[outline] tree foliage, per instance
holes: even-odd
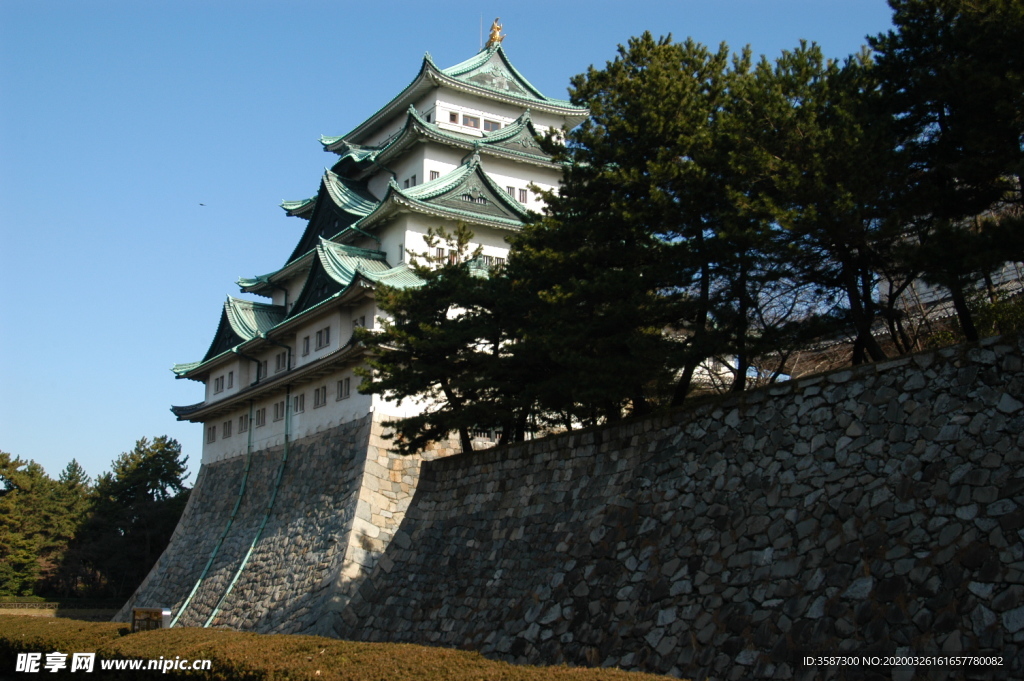
[[[501,428],[516,420],[508,399],[501,399],[501,361],[510,340],[501,328],[494,289],[476,251],[470,251],[471,232],[461,224],[452,234],[441,228],[426,235],[427,253],[412,254],[411,265],[423,284],[403,289],[380,286],[376,291],[377,306],[387,315],[380,319],[380,330],[360,329],[359,338],[373,354],[363,374],[362,392],[379,394],[398,403],[408,399],[422,403],[423,412],[394,422],[397,449],[407,453],[422,450],[428,443],[447,439],[449,433],[458,433],[462,451],[472,451],[472,430]],[[435,255],[440,244],[446,246],[444,256]]]
[[[146,437],[137,441],[133,450],[121,454],[113,463],[111,471],[100,475],[95,484],[91,514],[72,544],[64,570],[64,581],[93,596],[113,598],[128,597],[143,580],[166,546],[188,499],[190,490],[185,487],[187,457],[182,456],[180,443],[171,438],[160,436],[150,441]]]
[[[0,595],[17,596],[39,595],[54,596],[122,597],[132,592],[143,579],[167,543],[190,492],[184,486],[186,460],[175,440],[160,436],[151,442],[144,438],[115,461],[111,472],[102,474],[94,486],[79,463],[73,458],[54,481],[39,464],[0,452]]]
[[[519,434],[526,422],[567,427],[601,423],[681,401],[709,381],[732,391],[785,374],[790,356],[814,338],[851,337],[854,364],[917,349],[899,299],[919,278],[948,288],[969,338],[974,335],[966,299],[979,280],[1008,259],[1024,257],[1021,192],[1024,127],[1024,5],[1010,0],[892,0],[895,30],[869,40],[874,48],[840,61],[825,59],[817,45],[804,43],[773,60],[662,38],[645,34],[620,47],[616,58],[571,80],[570,99],[591,111],[590,119],[543,142],[565,169],[561,188],[546,195],[546,212],[513,237],[507,266],[495,277],[476,279],[468,265],[467,238],[458,238],[460,263],[430,262],[417,270],[426,282],[421,289],[383,292],[382,306],[391,316],[383,334],[364,338],[377,354],[365,389],[397,399],[427,398],[428,412],[403,421],[398,432],[410,450],[456,430],[468,450],[470,429],[492,423]]]
[[[1010,258],[1010,248],[992,248],[992,240],[1020,245],[1019,220],[1002,222],[996,218],[1008,208],[1020,210],[1024,133],[1024,6],[1016,0],[891,0],[895,30],[868,39],[876,53],[885,107],[899,134],[896,150],[904,171],[903,181],[893,185],[897,209],[914,240],[914,261],[928,282],[948,288],[966,338],[976,340],[978,336],[968,304],[969,288],[980,278]],[[988,213],[990,220],[982,221],[973,218]]]

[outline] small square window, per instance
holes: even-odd
[[[405,179],[403,183],[403,188],[408,189],[410,186],[410,181],[409,179]]]
[[[221,376],[214,379],[214,393],[221,393],[224,389],[224,378],[225,377]]]
[[[518,198],[519,202],[525,204],[528,200],[528,194],[526,189],[519,189],[518,192],[519,196]]]
[[[315,389],[314,394],[314,408],[318,408],[324,406],[326,403],[327,388],[326,385]]]
[[[280,401],[274,404],[274,420],[278,421],[283,419],[285,415],[285,401]]]
[[[449,122],[457,124],[459,119],[458,118],[458,114],[455,112],[449,112]]]
[[[255,423],[256,427],[260,427],[266,425],[266,408],[261,408],[256,410],[255,415]]]
[[[509,196],[514,198],[515,194],[515,188],[512,186],[506,186],[506,191]]]
[[[232,433],[232,428],[233,422],[230,420],[223,422],[223,433],[222,437],[227,438],[231,437]]]
[[[245,414],[239,417],[239,421],[238,432],[240,433],[245,432],[249,430],[249,415]]]
[[[433,170],[431,171],[430,172],[430,180],[434,180],[438,179],[440,175],[439,171]]]
[[[296,413],[300,413],[304,411],[304,394],[294,396],[293,402],[293,411]]]
[[[484,130],[489,132],[499,130],[501,127],[501,123],[496,121],[486,120],[485,118],[484,123]]]
[[[347,399],[350,395],[350,378],[345,378],[337,382],[337,400]]]
[[[208,426],[207,431],[207,437],[206,442],[211,443],[215,442],[216,438],[216,426]]]
[[[462,119],[462,123],[464,126],[479,129],[480,127],[480,119],[477,117],[463,115]]]

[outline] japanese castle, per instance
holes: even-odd
[[[263,298],[259,301],[227,297],[212,343],[201,361],[174,365],[175,376],[204,383],[205,399],[196,405],[171,407],[178,419],[204,424],[204,465],[297,440],[372,415],[375,423],[417,412],[421,407],[407,401],[401,405],[356,391],[360,380],[353,371],[364,362],[364,350],[354,338],[354,328],[378,324],[373,289],[379,284],[395,287],[418,286],[419,279],[408,265],[409,253],[424,253],[427,230],[466,224],[475,235],[471,249],[480,248],[483,265],[500,265],[507,253],[506,235],[519,229],[530,212],[543,206],[536,189],[555,189],[561,172],[535,140],[546,131],[579,124],[589,112],[566,101],[546,97],[515,69],[501,46],[500,26],[495,22],[487,46],[472,58],[449,68],[439,69],[427,53],[415,78],[394,98],[344,136],[320,138],[325,150],[337,156],[312,198],[282,203],[287,214],[307,222],[295,247],[278,270],[236,282],[243,293]]]

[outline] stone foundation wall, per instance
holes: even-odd
[[[422,460],[453,454],[450,443],[444,443],[418,457],[400,457],[386,448],[384,418],[371,416],[290,443],[286,461],[283,445],[202,466],[188,504],[168,546],[150,574],[115,619],[127,622],[134,606],[171,608],[177,626],[219,626],[270,633],[323,633],[318,623],[331,621],[324,615],[339,612],[383,553],[404,516],[416,486]]]
[[[1024,677],[1024,378],[1020,340],[990,339],[976,348],[955,348],[795,381],[656,418],[424,463],[419,488],[395,537],[342,607],[324,612],[317,628],[345,638],[424,643],[473,649],[516,662],[609,665],[703,679],[822,678],[827,670],[802,668],[796,657],[804,653],[954,654],[964,651],[1002,656],[1004,667],[916,669],[917,678]],[[866,670],[833,668],[836,677],[865,678]],[[883,678],[912,678],[914,669],[885,670]]]

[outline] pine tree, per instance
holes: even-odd
[[[60,548],[60,541],[54,537],[52,526],[58,514],[55,504],[55,483],[38,463],[21,459],[0,451],[0,564],[0,595],[27,596],[35,594],[45,568],[49,566],[54,553]]]
[[[431,230],[426,238],[427,253],[413,254],[412,268],[423,282],[421,286],[401,289],[379,286],[375,291],[378,307],[388,316],[380,318],[380,330],[359,330],[359,338],[372,353],[359,390],[400,402],[407,399],[424,403],[422,413],[392,422],[397,450],[407,453],[418,452],[430,443],[446,440],[452,432],[457,433],[463,452],[473,451],[472,430],[505,428],[518,420],[508,410],[509,401],[502,399],[500,360],[509,340],[497,324],[496,307],[487,271],[475,252],[468,247],[473,234],[462,224],[451,235],[442,229]],[[434,257],[436,245],[446,243],[449,256]]]
[[[138,587],[166,546],[188,499],[190,490],[185,487],[187,457],[182,456],[180,443],[173,439],[161,435],[150,441],[145,437],[137,441],[132,451],[123,453],[113,462],[112,470],[99,476],[94,488],[94,502],[91,515],[79,532],[69,552],[79,563],[78,576],[87,595],[114,598],[126,597]]]
[[[894,187],[909,236],[920,246],[914,255],[928,282],[947,287],[967,339],[977,338],[968,303],[968,293],[976,281],[1012,256],[1012,249],[991,250],[974,217],[1000,209],[1004,201],[1021,208],[1021,178],[1024,173],[1024,35],[1024,4],[1015,0],[892,0],[894,30],[869,39],[877,55],[878,69],[888,111],[899,130],[899,155],[905,170],[905,180]]]

